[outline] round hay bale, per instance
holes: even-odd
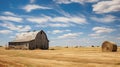
[[[117,45],[115,43],[107,41],[104,41],[102,44],[102,51],[105,52],[116,52],[117,50]]]

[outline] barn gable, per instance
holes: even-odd
[[[48,39],[46,33],[42,30],[39,32],[38,33],[35,38],[36,48],[44,49],[48,49],[49,48],[48,45],[49,40]]]
[[[16,48],[16,47],[20,49],[25,49],[23,48],[27,49],[48,49],[49,47],[49,41],[46,34],[42,29],[41,31],[37,32],[39,31],[33,32],[22,33],[22,34],[17,36],[16,39],[11,42],[9,42],[9,48]],[[26,47],[27,47],[28,48],[26,48]]]

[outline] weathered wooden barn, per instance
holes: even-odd
[[[31,49],[29,50],[38,49],[48,49],[49,47],[49,41],[46,34],[42,29],[41,31],[37,32],[29,32],[25,33],[21,36],[18,35],[18,36],[19,37],[14,40],[10,42],[9,43],[8,48],[13,49]]]

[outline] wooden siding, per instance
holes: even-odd
[[[44,31],[40,31],[36,36],[35,40],[36,48],[43,49],[48,49],[48,47],[49,49],[48,44],[49,46],[47,36]]]
[[[31,49],[29,50],[38,49],[48,49],[49,47],[49,41],[46,34],[42,29],[40,32],[38,32],[35,38],[35,39],[29,41],[21,42],[9,42],[9,48],[20,49]]]
[[[29,43],[27,42],[20,42],[22,43],[16,42],[9,42],[9,48],[12,49],[29,49]]]

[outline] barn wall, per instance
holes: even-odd
[[[29,42],[29,49],[31,50],[36,49],[36,45],[34,40],[33,40]]]
[[[9,48],[16,49],[29,49],[29,43],[27,42],[10,42],[9,44]]]
[[[36,48],[43,49],[48,49],[49,48],[48,45],[49,47],[49,43],[47,37],[47,36],[44,31],[40,31],[36,36],[35,40]]]

